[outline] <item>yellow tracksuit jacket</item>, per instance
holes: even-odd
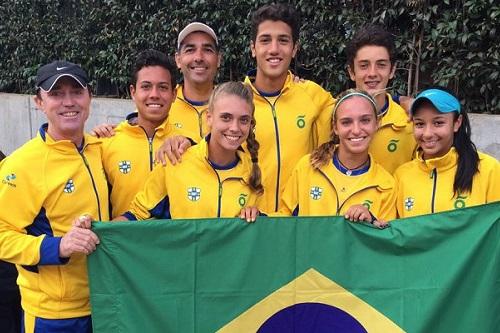
[[[398,168],[395,174],[397,193],[397,208],[398,214],[401,218],[434,213],[488,203],[500,200],[500,164],[495,158],[479,152],[479,171],[473,178],[472,192],[454,196],[453,189],[454,178],[456,173],[458,154],[453,146],[448,153],[441,157],[427,160],[423,160],[420,152],[415,160],[407,163]]]
[[[120,215],[127,211],[132,200],[138,192],[142,189],[147,177],[154,167],[154,153],[163,143],[166,138],[180,133],[165,121],[161,125],[156,128],[153,137],[149,139],[143,128],[137,125],[131,125],[128,121],[124,121],[117,126],[113,137],[103,139],[103,165],[111,187],[110,192],[110,201],[112,209],[112,218]],[[138,113],[133,113],[126,118],[136,117]]]
[[[108,195],[106,179],[102,166],[100,141],[90,136],[85,136],[85,144],[81,152],[69,141],[54,141],[47,133],[43,125],[38,135],[16,151],[5,160],[0,169],[0,259],[15,263],[19,272],[18,283],[20,287],[23,308],[25,312],[37,317],[56,319],[79,317],[90,314],[89,292],[87,278],[86,255],[76,254],[67,259],[59,258],[59,246],[62,236],[69,231],[75,218],[87,212],[98,220],[109,220],[108,211]]]
[[[182,85],[177,85],[176,90],[177,96],[174,102],[172,103],[168,118],[168,123],[177,128],[178,132],[178,135],[182,135],[191,139],[196,142],[200,142],[208,133],[208,129],[206,121],[206,113],[208,109],[208,104],[200,105],[192,105],[183,95]]]
[[[208,145],[205,139],[186,151],[182,158],[182,162],[175,165],[168,164],[164,167],[159,166],[153,170],[146,182],[143,190],[139,192],[131,204],[128,212],[123,215],[130,220],[143,220],[151,217],[160,218],[171,218],[176,219],[185,218],[234,217],[239,215],[242,208],[249,206],[258,206],[258,196],[248,187],[248,179],[250,175],[251,165],[248,155],[242,152],[237,153],[240,159],[234,167],[223,170],[213,167],[208,160]]]
[[[343,190],[336,184],[335,167],[331,161],[317,170],[310,165],[310,155],[306,155],[299,161],[288,182],[282,195],[280,215],[316,216],[343,215],[351,206],[359,204],[365,205],[376,218],[388,221],[396,218],[394,179],[385,169],[371,159],[371,164],[367,172],[356,177],[363,177],[350,192],[353,193],[345,200],[340,203],[337,192]]]
[[[417,145],[413,135],[413,125],[406,112],[400,105],[393,101],[391,96],[387,93],[388,109],[384,116],[380,120],[379,128],[370,145],[369,151],[373,158],[387,170],[391,175],[401,165],[411,160],[414,156]]]
[[[289,73],[279,96],[274,99],[274,103],[270,103],[265,97],[261,96],[253,85],[251,77],[246,77],[245,82],[252,86],[254,93],[255,114],[256,124],[255,132],[257,140],[260,144],[259,155],[259,163],[262,170],[263,183],[265,190],[262,207],[264,211],[271,212],[278,210],[282,191],[291,174],[294,167],[301,157],[311,152],[321,144],[329,140],[331,129],[331,116],[333,109],[334,100],[330,93],[312,81],[307,81],[296,83],[292,80],[291,73]]]

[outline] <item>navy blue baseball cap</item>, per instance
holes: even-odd
[[[37,72],[36,83],[36,89],[40,88],[46,91],[50,91],[54,86],[57,81],[62,77],[71,77],[80,84],[82,88],[86,88],[89,81],[88,77],[85,71],[78,65],[70,62],[58,60],[59,61],[54,61],[39,68]]]
[[[449,93],[445,91],[440,89],[433,88],[431,89],[427,89],[419,93],[416,97],[412,104],[409,112],[413,115],[416,110],[420,104],[424,101],[431,103],[437,111],[441,113],[445,113],[454,112],[460,113],[461,109],[460,103],[456,97]]]

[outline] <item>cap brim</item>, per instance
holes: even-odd
[[[78,75],[65,73],[64,74],[60,74],[50,77],[44,81],[38,87],[47,92],[51,90],[60,78],[65,77],[70,77],[74,79],[75,81],[79,83],[82,88],[86,88],[87,87],[86,80]]]

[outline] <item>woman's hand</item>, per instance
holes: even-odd
[[[377,219],[369,210],[366,206],[360,204],[358,205],[354,205],[349,208],[343,217],[348,220],[352,222],[367,222],[373,225],[378,228],[383,229],[389,225],[386,221]]]
[[[246,222],[251,223],[255,222],[257,217],[259,214],[259,210],[257,207],[251,206],[250,207],[246,207],[242,208],[240,215],[240,218],[246,220]]]
[[[345,218],[346,219],[352,222],[363,222],[361,221],[372,223],[373,219],[372,215],[367,207],[361,204],[357,204],[359,205],[354,205],[350,207],[347,211],[344,216]]]

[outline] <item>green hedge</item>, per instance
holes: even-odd
[[[37,67],[58,57],[83,64],[93,78],[96,91],[102,94],[126,96],[129,70],[137,52],[146,48],[155,48],[173,55],[177,34],[184,25],[195,20],[206,22],[215,29],[221,41],[223,52],[223,61],[217,81],[241,79],[254,65],[249,52],[249,18],[251,11],[266,2],[246,0],[209,1],[205,0],[183,1],[78,1],[74,0],[46,1],[11,0],[0,3],[0,91],[31,94]],[[344,49],[347,41],[361,24],[371,21],[383,24],[396,35],[399,54],[397,77],[392,83],[392,91],[410,95],[430,84],[445,85],[457,92],[470,111],[500,114],[499,82],[500,70],[500,6],[497,0],[444,1],[412,0],[373,1],[363,0],[352,1],[298,0],[290,1],[302,14],[301,48],[292,68],[302,76],[317,81],[335,94],[351,85],[346,74]]]

